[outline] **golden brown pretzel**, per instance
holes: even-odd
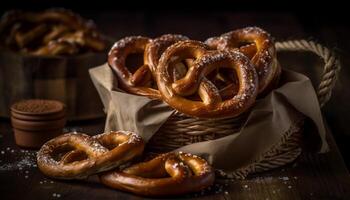
[[[113,188],[145,196],[155,196],[178,195],[199,191],[213,184],[215,177],[212,167],[203,159],[197,156],[181,152],[179,153],[171,153],[163,154],[147,162],[139,163],[132,166],[121,171],[116,171],[108,172],[100,176],[101,183]]]
[[[120,88],[130,93],[145,96],[152,98],[160,99],[160,95],[158,89],[152,88],[153,80],[153,76],[151,71],[147,63],[143,60],[141,66],[136,66],[137,68],[133,74],[126,65],[126,60],[128,56],[132,54],[141,53],[144,58],[145,52],[145,48],[152,40],[146,37],[136,36],[130,36],[122,39],[115,43],[111,49],[108,56],[108,64],[116,74]]]
[[[85,134],[73,132],[62,135],[49,141],[41,147],[37,155],[37,161],[39,169],[46,175],[54,178],[63,179],[77,179],[86,177],[93,174],[111,169],[120,165],[128,161],[141,154],[144,148],[144,143],[141,137],[131,132],[119,131],[111,131],[111,132],[98,135],[91,137]]]
[[[266,94],[271,87],[271,84],[274,84],[275,80],[278,79],[281,70],[277,60],[276,52],[273,39],[267,32],[257,27],[248,27],[241,29],[235,30],[224,34],[219,37],[209,38],[205,43],[214,49],[222,50],[227,49],[238,48],[244,54],[250,58],[257,71],[259,79],[259,94]]]
[[[146,46],[144,58],[145,59],[145,63],[148,64],[149,67],[153,74],[154,72],[155,74],[158,64],[159,60],[162,54],[166,49],[167,48],[173,44],[179,41],[186,40],[190,39],[189,38],[185,36],[176,34],[166,34],[154,39]]]
[[[258,87],[258,78],[255,70],[248,58],[241,53],[235,50],[229,51],[215,51],[209,52],[205,50],[204,44],[194,41],[181,41],[168,48],[163,54],[159,62],[157,73],[157,82],[158,88],[163,98],[170,106],[183,113],[191,116],[205,118],[223,118],[236,116],[247,110],[254,102],[257,95]],[[215,85],[206,79],[206,76],[219,68],[229,68],[236,72],[239,85],[238,93],[231,98],[223,101],[219,91]],[[171,78],[170,71],[171,63],[178,62],[188,58],[196,59],[190,67],[184,77],[175,81]],[[202,101],[192,101],[184,97],[192,95],[197,91]]]

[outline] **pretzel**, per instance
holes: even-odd
[[[186,153],[178,152],[180,153],[171,153],[163,154],[149,161],[133,165],[121,171],[114,171],[105,173],[100,176],[100,181],[109,187],[133,193],[144,196],[155,196],[178,195],[199,191],[213,184],[215,177],[212,167],[203,159],[197,156]]]
[[[281,70],[277,60],[276,52],[273,40],[269,34],[265,31],[257,27],[249,27],[245,28],[236,30],[226,33],[219,37],[209,38],[205,43],[213,49],[223,50],[226,49],[238,48],[244,54],[250,58],[257,71],[259,79],[259,94],[266,94],[276,82],[280,74]]]
[[[87,176],[114,168],[128,161],[141,154],[144,148],[144,143],[142,138],[131,132],[117,131],[111,131],[111,132],[98,135],[91,137],[85,134],[73,132],[62,135],[49,141],[41,147],[37,155],[37,161],[39,169],[46,175],[58,179],[75,179],[86,178]]]
[[[159,62],[157,73],[157,82],[158,88],[165,102],[177,110],[185,114],[196,117],[205,118],[224,118],[237,116],[247,110],[254,102],[257,95],[258,87],[258,78],[255,69],[250,63],[249,59],[241,53],[237,51],[214,51],[210,52],[205,49],[205,45],[199,42],[193,41],[180,41],[167,49],[163,54]],[[231,98],[223,101],[219,91],[215,85],[206,79],[206,76],[219,68],[227,68],[232,69],[236,72],[239,85],[238,93]],[[173,81],[170,75],[171,68],[171,64],[185,59],[190,58],[196,59],[190,67],[184,77],[178,80]],[[196,101],[190,100],[185,97],[195,94],[197,91],[202,101]]]
[[[134,73],[130,72],[130,71],[126,65],[126,60],[128,56],[132,54],[139,53],[145,55],[145,49],[147,45],[151,42],[151,39],[145,37],[137,36],[130,36],[122,39],[115,43],[111,49],[108,55],[108,64],[116,74],[120,88],[130,93],[149,97],[151,98],[160,99],[160,95],[158,89],[152,88],[153,80],[153,76],[151,71],[147,63],[143,60],[141,66],[136,66],[138,67]]]

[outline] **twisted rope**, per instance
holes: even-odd
[[[320,106],[323,107],[330,98],[332,93],[333,88],[337,79],[338,73],[341,68],[340,62],[332,51],[325,47],[320,44],[313,41],[299,40],[290,40],[292,41],[277,42],[276,47],[278,51],[309,51],[314,53],[322,58],[324,62],[324,67],[320,83],[317,90],[317,94]]]

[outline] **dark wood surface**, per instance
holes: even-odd
[[[350,199],[350,177],[343,160],[336,146],[332,135],[328,133],[328,140],[331,151],[324,154],[312,153],[306,149],[297,161],[282,168],[248,177],[246,180],[233,180],[217,179],[214,186],[210,189],[197,193],[179,197],[179,199],[257,199],[255,200],[266,199],[302,200],[309,199]],[[9,121],[0,121],[0,128],[1,132],[0,139],[0,192],[2,199],[81,199],[142,199],[141,197],[111,189],[99,184],[97,177],[92,177],[85,181],[58,181],[45,177],[37,168],[35,163],[35,151],[21,149],[14,144],[13,134]],[[103,130],[104,120],[98,120],[67,126],[66,131],[75,130],[86,132],[90,134],[101,133]]]

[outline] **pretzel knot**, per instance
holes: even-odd
[[[213,49],[223,50],[228,49],[236,49],[238,50],[250,58],[257,71],[259,79],[259,94],[265,94],[271,90],[277,83],[281,72],[281,69],[277,60],[276,51],[272,37],[265,31],[257,27],[246,27],[248,28],[238,29],[224,34],[219,37],[215,37],[207,39],[205,43]]]
[[[108,172],[100,176],[101,183],[113,188],[122,190],[145,196],[154,196],[177,195],[199,191],[213,184],[215,177],[214,171],[208,163],[203,159],[197,156],[182,152],[178,153],[171,153],[163,154],[149,161],[133,165],[121,171]]]
[[[141,154],[144,148],[144,143],[141,137],[131,132],[117,131],[111,131],[111,132],[98,135],[91,137],[85,134],[73,132],[62,135],[49,141],[40,148],[37,157],[38,168],[46,175],[54,178],[63,179],[73,179],[84,178],[93,174],[111,169],[120,165],[128,161]]]
[[[155,73],[159,59],[164,50],[171,45],[181,40],[189,39],[187,37],[180,35],[167,34],[153,40],[147,37],[133,36],[124,38],[115,43],[111,49],[108,58],[109,66],[115,71],[120,87],[130,93],[145,96],[152,98],[160,99],[161,97],[153,77],[153,73]],[[140,54],[143,56],[141,63],[132,63],[132,65],[140,65],[138,66],[127,66],[127,58],[133,54]],[[134,72],[130,71],[133,67]]]
[[[187,115],[204,118],[223,118],[236,116],[247,110],[254,102],[257,95],[258,87],[258,78],[255,69],[250,63],[249,59],[241,53],[237,51],[208,51],[205,45],[196,41],[181,41],[168,48],[163,54],[159,62],[157,72],[157,80],[158,88],[164,99],[170,106]],[[236,72],[239,86],[238,93],[228,99],[223,100],[217,87],[205,77],[209,74],[220,68],[227,68]],[[176,63],[189,58],[194,60],[191,66],[190,64],[186,73],[182,78],[175,80],[171,77],[172,67]],[[192,99],[185,98],[197,93],[202,101],[190,100]]]

